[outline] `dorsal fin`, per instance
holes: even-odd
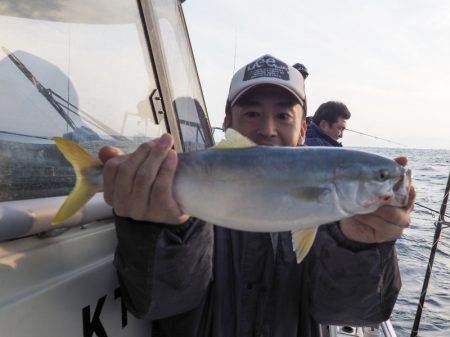
[[[231,128],[228,128],[225,133],[225,138],[216,145],[210,148],[213,149],[219,149],[240,148],[245,148],[252,147],[256,146],[256,144],[248,138],[244,136],[237,131]]]

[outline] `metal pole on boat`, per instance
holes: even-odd
[[[444,219],[450,188],[450,173],[448,179],[448,180],[440,210],[438,221],[436,223],[436,228],[428,264],[424,281],[420,298],[417,310],[413,327],[411,333],[411,337],[416,337],[417,335],[425,299],[428,285],[434,260],[434,258],[437,248],[442,227],[443,224],[447,224]]]

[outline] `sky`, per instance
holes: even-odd
[[[342,143],[347,146],[402,147],[398,143],[410,148],[450,149],[450,3],[446,0],[383,0],[371,1],[349,0],[334,1],[308,0],[226,0],[187,0],[182,4],[211,124],[220,128],[223,120],[225,102],[233,73],[249,62],[265,54],[269,54],[291,64],[304,63],[310,74],[306,81],[306,90],[308,102],[308,115],[312,115],[321,103],[332,100],[342,101],[350,109],[352,116],[347,125],[349,129],[393,141],[389,142],[346,131]]]

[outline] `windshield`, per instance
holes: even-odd
[[[45,197],[67,194],[75,183],[72,169],[55,147],[52,137],[61,136],[79,143],[96,156],[100,147],[107,144],[118,146],[129,152],[140,142],[156,137],[167,131],[165,120],[156,124],[150,98],[155,96],[156,86],[148,49],[137,3],[121,0],[115,2],[78,0],[64,1],[42,1],[5,1],[0,7],[0,128],[0,201]]]
[[[164,70],[167,75],[169,96],[172,101],[172,106],[176,114],[184,151],[191,151],[202,150],[212,145],[213,141],[210,132],[210,126],[193,56],[182,14],[180,10],[178,1],[174,0],[154,0],[152,3],[159,40],[161,41],[161,50]]]

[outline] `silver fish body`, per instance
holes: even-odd
[[[367,153],[343,149],[319,147],[271,147],[259,146],[232,129],[228,129],[224,140],[210,150],[180,155],[173,188],[175,198],[184,212],[190,215],[221,226],[245,231],[268,232],[291,230],[293,248],[298,264],[304,259],[312,245],[319,225],[343,219],[353,215],[369,213],[383,205],[404,206],[407,202],[412,173],[390,159]],[[72,216],[97,192],[102,190],[102,163],[77,144],[60,137],[54,137],[56,145],[73,166],[76,174],[76,184],[52,220],[52,224],[57,225]]]
[[[262,232],[284,231],[311,228],[359,214],[366,214],[374,211],[383,205],[403,206],[407,203],[409,186],[411,177],[410,172],[394,161],[377,155],[348,149],[325,147],[277,147],[258,146],[247,148],[211,150],[192,153],[180,154],[174,185],[175,198],[184,212],[217,225],[240,230]]]

